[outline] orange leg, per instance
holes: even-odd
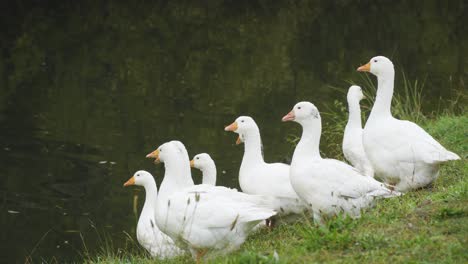
[[[208,250],[206,249],[201,250],[197,251],[196,259],[196,263],[199,264],[201,264],[201,260],[203,256],[207,253]]]

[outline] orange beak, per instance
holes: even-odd
[[[225,126],[225,131],[230,131],[234,132],[238,129],[238,125],[237,122],[233,122],[233,123],[226,127]]]
[[[190,167],[192,167],[193,169],[194,165],[194,160],[191,160],[190,163]]]
[[[127,181],[125,182],[123,186],[126,187],[132,185],[136,184],[135,183],[135,179],[136,178],[132,177]]]
[[[236,145],[238,145],[242,143],[240,136],[239,135],[236,141]]]
[[[153,158],[156,160],[154,161],[157,165],[157,163],[160,163],[159,154],[159,149],[156,150],[146,155],[146,158]]]
[[[295,115],[293,110],[291,111],[286,115],[282,118],[283,123],[284,122],[289,121],[291,121],[295,120]]]
[[[362,72],[369,72],[370,70],[370,66],[371,68],[370,62],[366,64],[361,66],[358,68],[357,67],[357,71]]]

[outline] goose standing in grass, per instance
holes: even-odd
[[[138,242],[154,257],[162,259],[171,258],[185,253],[175,245],[172,239],[160,231],[155,221],[155,211],[157,199],[157,187],[154,178],[150,173],[141,170],[136,172],[128,181],[124,183],[124,186],[129,186],[133,185],[142,186],[145,188],[145,202],[138,221],[136,233]]]
[[[348,162],[349,162],[362,174],[366,176],[373,177],[374,173],[372,166],[365,153],[362,141],[362,133],[363,131],[361,121],[361,112],[359,103],[364,97],[361,87],[354,85],[349,88],[347,95],[348,109],[349,115],[347,124],[345,128],[342,147],[344,156]]]
[[[217,172],[215,163],[209,154],[205,153],[201,153],[196,155],[195,155],[193,159],[190,161],[190,166],[200,170],[201,171],[203,175],[202,184],[206,184],[214,186],[216,185],[216,182]]]
[[[387,57],[378,56],[373,58],[366,64],[356,69],[361,72],[369,72],[377,76],[378,84],[376,99],[363,132],[363,143],[365,151],[375,171],[376,176],[380,177],[387,183],[395,185],[395,189],[403,192],[423,187],[433,182],[438,177],[440,164],[447,161],[461,159],[458,155],[447,150],[418,125],[412,122],[394,118],[391,113],[391,103],[393,94],[395,73],[393,64]]]
[[[239,173],[239,183],[242,191],[249,194],[264,195],[274,197],[276,201],[274,209],[281,215],[296,214],[302,213],[308,208],[301,200],[292,187],[290,180],[290,166],[282,163],[266,163],[263,158],[262,145],[259,129],[255,121],[250,116],[240,116],[230,125],[225,128],[225,131],[231,131],[239,134],[236,144],[243,142],[245,146],[244,153]]]
[[[288,114],[282,118],[282,121],[294,121],[298,123],[302,126],[303,130],[301,138],[295,149],[292,160],[290,177],[292,186],[296,192],[312,209],[314,216],[314,221],[321,223],[323,217],[332,216],[341,213],[347,214],[352,217],[359,217],[361,209],[372,206],[375,198],[390,197],[401,195],[397,192],[394,192],[385,187],[383,184],[370,177],[366,177],[360,174],[357,170],[345,163],[334,159],[323,159],[320,155],[319,147],[321,132],[321,118],[317,108],[311,102],[301,102],[296,104]]]
[[[174,240],[175,244],[182,248],[190,250],[198,264],[205,254],[213,255],[226,253],[238,249],[245,240],[247,236],[258,223],[274,215],[274,211],[270,209],[272,200],[267,197],[244,194],[228,188],[204,184],[200,185],[194,185],[190,173],[190,166],[187,152],[182,143],[173,141],[163,144],[146,157],[154,158],[156,162],[163,162],[165,166],[165,175],[161,185],[157,203],[156,222],[159,228]]]

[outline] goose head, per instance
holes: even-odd
[[[198,169],[202,171],[209,166],[211,166],[215,163],[214,162],[208,153],[201,153],[196,155],[195,155],[191,161],[190,162],[190,166]]]
[[[386,76],[392,74],[394,74],[394,67],[392,62],[387,58],[383,56],[376,56],[371,59],[367,64],[360,66],[357,70],[357,71],[362,72],[369,72],[377,76],[377,77],[382,76],[380,77]]]
[[[138,170],[140,171],[135,172],[133,176],[127,181],[124,184],[125,188],[127,186],[135,185],[140,186],[147,186],[151,184],[154,184],[154,179],[152,175],[148,172],[143,170]]]
[[[252,118],[248,116],[239,116],[233,123],[228,126],[225,127],[225,131],[230,131],[239,134],[239,136],[235,144],[239,144],[243,142],[247,136],[255,133],[259,134],[259,129],[253,118]]]
[[[203,177],[202,184],[206,184],[215,186],[216,184],[216,166],[213,160],[208,153],[201,153],[196,155],[195,155],[191,161],[190,162],[190,166],[198,169],[203,172]]]
[[[164,163],[175,158],[188,155],[184,145],[179,141],[171,141],[163,144],[158,147],[157,149],[150,153],[146,155],[146,158],[155,158],[154,162],[157,163],[163,162]]]
[[[352,85],[349,89],[347,94],[347,98],[348,102],[355,101],[359,102],[361,100],[365,98],[361,87],[356,85]]]
[[[319,120],[320,122],[320,115],[318,110],[316,106],[309,102],[305,101],[296,104],[290,112],[282,118],[283,123],[284,122],[289,121],[294,121],[302,125],[313,120]]]

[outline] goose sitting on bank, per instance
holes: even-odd
[[[190,161],[190,166],[200,170],[203,174],[202,178],[202,184],[206,184],[214,186],[216,185],[216,180],[217,172],[215,163],[209,154],[205,153],[201,153],[196,155],[195,155],[193,159]]]
[[[162,259],[171,258],[185,253],[175,245],[172,239],[160,231],[155,222],[155,211],[157,199],[157,187],[154,179],[152,175],[145,171],[137,171],[128,181],[124,183],[124,186],[130,186],[132,185],[143,186],[146,192],[144,205],[138,221],[136,234],[138,242],[154,257]]]
[[[359,103],[364,97],[361,87],[354,85],[349,88],[347,95],[348,109],[349,115],[347,124],[345,128],[342,147],[344,156],[348,162],[349,162],[362,174],[366,176],[373,177],[374,173],[372,166],[365,153],[362,141],[362,137],[361,112]]]
[[[215,186],[216,184],[216,179],[217,173],[216,166],[214,161],[209,154],[205,153],[201,153],[194,156],[194,157],[190,162],[190,166],[198,169],[203,172],[201,173],[203,174],[202,178],[202,184],[207,184]],[[267,219],[266,222],[261,222],[253,229],[256,230],[265,226],[271,226],[271,219]]]
[[[334,159],[324,159],[320,156],[319,147],[321,132],[321,118],[317,108],[311,102],[301,102],[296,104],[292,110],[285,116],[283,117],[282,121],[294,121],[300,124],[303,130],[301,138],[295,149],[292,160],[290,175],[292,186],[296,192],[312,209],[314,216],[314,221],[321,223],[323,217],[332,216],[341,213],[347,214],[352,217],[359,217],[361,209],[372,206],[375,198],[399,196],[399,193],[391,191],[381,183],[370,177],[366,177],[360,174],[357,170],[345,163]]]
[[[237,144],[243,142],[245,146],[244,150],[244,154],[240,168],[239,175],[239,184],[242,191],[249,194],[264,195],[274,197],[276,201],[274,209],[281,215],[296,214],[302,213],[308,208],[300,199],[292,187],[290,181],[290,166],[282,163],[266,163],[263,158],[262,145],[259,129],[255,121],[250,116],[240,116],[230,125],[225,128],[225,131],[231,131],[239,134]]]
[[[182,143],[173,141],[163,144],[146,157],[155,158],[155,162],[163,162],[165,166],[165,174],[160,189],[157,201],[156,223],[160,229],[174,240],[179,247],[190,250],[198,264],[206,253],[212,255],[227,253],[239,248],[253,228],[260,222],[274,215],[274,211],[270,209],[272,200],[267,197],[244,194],[228,188],[204,184],[200,185],[194,185],[190,173],[190,166],[187,152]]]
[[[458,155],[447,150],[418,125],[412,122],[394,118],[391,113],[391,102],[393,94],[395,73],[393,64],[387,57],[378,56],[373,58],[366,64],[356,70],[363,72],[369,72],[377,76],[378,84],[376,99],[363,132],[363,143],[365,151],[375,171],[376,176],[383,179],[387,183],[394,185],[396,190],[407,191],[427,186],[437,178],[440,164],[447,161],[461,159]]]

